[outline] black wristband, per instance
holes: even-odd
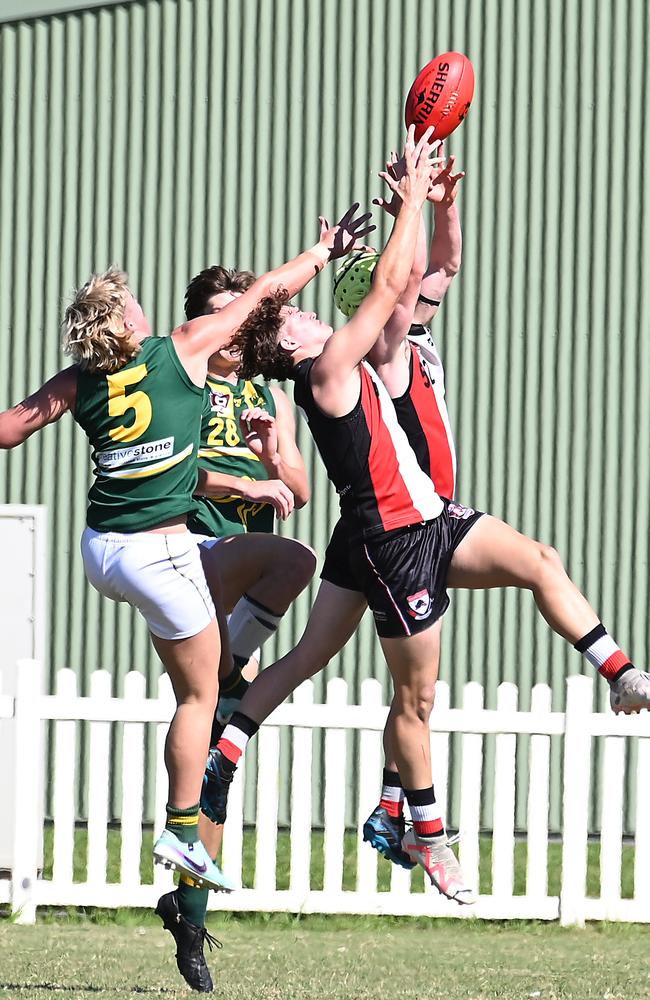
[[[418,300],[424,303],[432,306],[439,307],[440,305],[440,301],[431,299],[427,297],[422,294],[418,295]]]

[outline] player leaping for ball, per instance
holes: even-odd
[[[445,382],[442,361],[428,328],[461,265],[462,235],[456,197],[464,172],[454,173],[455,159],[452,155],[445,163],[444,142],[438,151],[442,167],[434,178],[427,198],[433,207],[434,225],[428,256],[426,252],[426,234],[423,219],[416,257],[407,288],[387,326],[413,318],[408,335],[410,347],[410,379],[407,391],[393,401],[399,422],[404,429],[423,469],[431,478],[439,496],[454,500],[456,475],[456,453],[445,397]],[[404,793],[391,747],[392,709],[384,733],[385,761],[380,802],[363,826],[363,838],[392,862],[409,869],[415,866],[402,849],[401,843],[405,833]],[[338,308],[348,317],[354,313],[369,291],[379,254],[367,247],[353,253],[337,271],[334,282],[334,298]],[[399,199],[395,197],[373,200],[393,218],[399,209]],[[431,628],[436,660],[439,664],[441,618]],[[392,172],[398,159],[393,153],[386,169]],[[372,351],[368,360],[373,363]]]
[[[411,860],[421,864],[441,891],[459,902],[472,902],[475,896],[465,884],[459,865],[447,842],[430,780],[429,719],[437,671],[433,625],[448,607],[447,586],[478,588],[513,585],[530,589],[544,618],[611,681],[613,710],[632,711],[650,706],[650,676],[637,670],[620,650],[566,574],[555,550],[524,537],[501,521],[442,499],[438,516],[419,518],[397,530],[361,531],[355,538],[351,505],[358,518],[359,497],[336,448],[374,395],[355,397],[344,377],[334,371],[322,383],[313,378],[328,368],[315,367],[328,355],[330,332],[304,314],[293,313],[277,343],[269,337],[246,345],[244,371],[272,377],[292,376],[296,381],[296,397],[307,413],[310,426],[332,479],[339,491],[343,516],[327,549],[321,587],[299,646],[254,681],[213,755],[203,793],[203,809],[224,820],[228,785],[237,759],[260,723],[300,682],[321,669],[352,635],[368,602],[395,685],[393,724],[394,754],[414,824],[401,845]],[[387,338],[381,347],[383,372],[396,398],[405,392],[409,376],[409,356],[402,337],[399,345]],[[394,454],[379,422],[372,427],[364,475],[376,485],[380,456],[385,471]],[[379,264],[371,291],[353,319],[371,324],[365,305],[379,295]],[[392,509],[383,490],[373,496],[376,520]],[[386,423],[391,403],[375,387]],[[342,396],[328,412],[329,390],[337,400],[335,385]],[[402,439],[394,436],[400,458],[406,455]],[[362,388],[367,374],[376,386],[368,367],[362,367]],[[360,457],[360,433],[355,433],[356,457]],[[394,190],[396,181],[385,177]]]
[[[385,174],[387,182],[403,202],[391,236],[376,269],[371,291],[351,320],[337,333],[311,315],[291,309],[279,336],[249,337],[242,350],[244,373],[294,379],[296,401],[305,412],[316,443],[340,499],[342,517],[328,546],[319,591],[303,636],[294,650],[256,677],[210,758],[202,800],[203,811],[218,823],[225,818],[227,792],[236,763],[261,722],[305,679],[322,669],[351,637],[369,603],[395,688],[395,757],[413,815],[418,849],[431,880],[443,894],[463,904],[476,900],[446,839],[432,785],[428,717],[421,718],[422,698],[431,672],[419,650],[430,656],[424,633],[438,616],[413,618],[399,606],[419,591],[422,565],[428,554],[418,546],[423,524],[432,531],[430,544],[440,549],[440,566],[467,527],[463,523],[453,530],[431,480],[419,466],[384,387],[363,359],[373,346],[406,287],[412,267],[420,223],[420,212],[431,182],[429,132],[415,148],[411,129],[406,145],[407,176],[399,181]],[[400,575],[393,592],[384,586],[383,577],[394,570]]]
[[[554,630],[572,643],[609,682],[611,708],[616,712],[634,712],[650,707],[650,675],[637,669],[618,647],[594,612],[566,574],[558,555],[553,549],[527,538],[497,519],[489,516],[476,520],[474,511],[459,504],[449,504],[449,511],[455,518],[466,519],[472,529],[452,556],[446,585],[450,588],[484,589],[511,586],[532,590],[541,612]],[[394,401],[400,422],[405,430],[423,468],[435,478],[436,472],[431,463],[431,436],[427,434],[427,423],[437,408],[435,355],[410,342],[415,310],[419,308],[420,277],[416,263],[410,284],[410,295],[405,295],[369,357]],[[364,827],[365,838],[397,864],[404,864],[405,859],[400,844],[403,829],[401,784],[390,765],[385,773],[381,807],[374,811]],[[390,758],[392,711],[387,724],[385,743]],[[439,656],[439,646],[431,628],[432,652]],[[393,215],[398,207],[394,200],[383,205]],[[441,296],[427,287],[427,294],[436,299]]]

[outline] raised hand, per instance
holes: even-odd
[[[404,156],[398,157],[397,153],[392,151],[386,165],[386,172],[398,182],[405,175],[406,167]],[[383,210],[393,218],[397,216],[401,203],[401,198],[397,192],[393,192],[391,197],[387,199],[381,197],[373,199],[372,203]],[[431,162],[436,167],[444,165],[444,157],[441,152],[443,144],[442,141],[435,157]]]
[[[361,245],[364,237],[376,229],[375,224],[368,224],[372,216],[370,211],[355,217],[360,203],[354,203],[334,226],[330,226],[329,222],[323,217],[319,217],[320,229],[320,243],[328,248],[330,260],[337,259],[347,255]]]
[[[455,156],[450,156],[445,163],[444,154],[444,142],[440,144],[439,153],[443,166],[439,173],[433,175],[427,199],[431,203],[443,205],[450,205],[455,201],[458,191],[458,185],[465,175],[464,171],[453,173],[453,169],[455,165]]]
[[[379,197],[372,200],[372,204],[380,208],[393,218],[397,217],[401,203],[401,199],[397,193],[393,191],[390,198],[383,198]],[[394,180],[398,181],[403,174],[405,167],[404,160],[398,158],[396,153],[392,151],[386,165],[386,171]]]
[[[381,171],[379,175],[402,203],[411,205],[419,211],[427,197],[439,142],[429,143],[433,128],[428,128],[416,145],[414,135],[414,126],[409,126],[404,152],[404,173],[398,180],[394,175],[396,169]]]

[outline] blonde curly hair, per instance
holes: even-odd
[[[120,369],[138,353],[140,345],[124,327],[124,318],[126,297],[130,292],[125,273],[116,268],[110,268],[105,273],[95,274],[76,292],[74,299],[65,311],[63,323],[63,349],[81,369],[91,373],[100,372],[112,373]]]

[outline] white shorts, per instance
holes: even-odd
[[[162,639],[182,639],[198,634],[215,618],[215,609],[203,571],[196,537],[189,532],[167,534],[147,532],[134,533],[98,532],[86,526],[81,539],[81,550],[86,574],[91,584],[103,595],[117,602],[127,602],[140,611],[152,633]]]
[[[197,533],[192,533],[195,541],[200,547],[206,550],[210,549],[223,540],[223,536],[216,537]]]

